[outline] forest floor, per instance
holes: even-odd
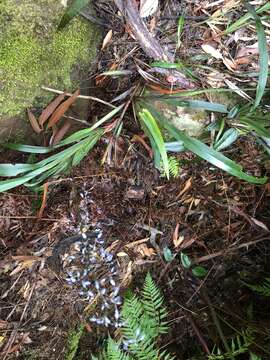
[[[179,153],[180,170],[178,176],[168,179],[155,168],[138,123],[134,119],[131,107],[123,116],[124,126],[121,135],[116,139],[109,133],[83,160],[66,175],[52,179],[45,197],[21,187],[0,194],[0,349],[4,359],[89,359],[100,350],[104,340],[114,331],[89,323],[89,303],[81,297],[76,287],[68,285],[64,278],[65,254],[71,251],[69,246],[60,255],[61,265],[56,261],[55,252],[60,243],[74,234],[74,229],[81,220],[81,192],[88,196],[87,215],[91,224],[101,224],[106,247],[113,253],[120,270],[121,295],[130,287],[136,292],[141,288],[148,270],[164,295],[168,311],[169,331],[160,341],[178,360],[207,359],[215,346],[224,349],[219,327],[228,341],[239,336],[243,342],[244,334],[253,332],[249,350],[265,359],[270,359],[270,307],[268,298],[251,291],[245,284],[257,284],[270,275],[270,212],[269,208],[270,184],[255,185],[233,177],[188,152]],[[185,19],[178,55],[182,61],[192,65],[201,88],[220,86],[231,88],[233,81],[239,94],[243,83],[245,87],[256,86],[256,79],[244,75],[258,70],[258,48],[254,23],[248,23],[237,30],[215,38],[228,22],[233,23],[246,12],[241,2],[217,1],[195,2],[170,0],[163,3],[156,15],[145,20],[164,49],[175,49],[179,15],[184,13]],[[172,90],[168,75],[156,74],[154,78],[140,78],[138,66],[147,73],[149,58],[134,39],[129,24],[124,25],[123,19],[111,2],[97,1],[97,16],[106,23],[103,46],[96,74],[90,74],[92,96],[98,96],[108,102],[119,95],[146,80],[160,95]],[[244,135],[234,142],[225,153],[241,164],[247,173],[259,176],[269,173],[269,161],[255,139]],[[14,151],[0,151],[0,163],[21,163],[27,160],[26,156]],[[106,70],[128,69],[130,73],[119,78],[101,74]],[[105,109],[92,104],[90,122]],[[70,345],[78,333],[75,352],[70,351]],[[235,359],[249,359],[249,353],[244,353]],[[267,2],[253,2],[257,9]],[[192,262],[191,268],[185,267],[185,259]],[[105,36],[112,29],[114,34]],[[107,144],[113,144],[110,151]]]

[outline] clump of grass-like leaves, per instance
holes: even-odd
[[[169,167],[168,152],[190,151],[213,165],[238,178],[256,184],[262,184],[267,181],[267,177],[255,177],[244,172],[241,166],[221,153],[221,151],[233,144],[240,135],[253,135],[265,148],[269,153],[270,134],[267,121],[267,114],[249,105],[241,107],[235,107],[229,111],[225,105],[198,100],[187,100],[182,96],[189,95],[190,92],[183,93],[170,96],[162,95],[155,96],[151,94],[141,98],[137,103],[137,110],[141,124],[150,141],[153,151],[155,164],[158,169],[161,163],[165,173],[168,178],[170,174]],[[170,105],[192,108],[221,113],[223,118],[215,124],[211,124],[212,129],[217,130],[217,134],[211,147],[204,142],[196,138],[191,137],[171,124],[161,111],[157,110],[152,104],[153,98]],[[165,134],[169,134],[170,142],[166,142]]]
[[[46,158],[35,163],[0,164],[0,177],[8,177],[9,179],[0,181],[0,192],[6,191],[20,185],[24,185],[37,191],[44,182],[49,178],[57,176],[67,171],[72,167],[78,165],[81,161],[99,140],[105,132],[105,129],[101,127],[102,124],[113,117],[123,106],[119,106],[99,120],[92,126],[74,133],[54,146],[47,147],[23,145],[24,144],[4,144],[3,146],[7,148],[31,154],[42,154],[55,153]],[[60,147],[64,150],[59,151]]]

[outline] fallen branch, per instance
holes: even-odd
[[[159,43],[157,39],[152,36],[142,18],[140,17],[136,2],[135,0],[115,0],[115,4],[125,17],[127,22],[131,27],[135,37],[146,54],[146,55],[155,60],[170,62],[174,62],[174,55],[169,52],[170,51],[165,51]],[[193,88],[194,86],[181,72],[173,70],[169,70],[171,75],[177,74],[177,80],[178,84],[182,87],[186,89]]]

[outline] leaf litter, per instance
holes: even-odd
[[[180,177],[166,181],[153,166],[148,142],[128,111],[124,118],[126,129],[114,142],[109,131],[101,142],[78,167],[56,181],[54,185],[46,188],[43,199],[21,188],[0,195],[1,258],[0,262],[1,292],[0,346],[6,358],[12,359],[19,355],[25,358],[37,354],[44,354],[44,359],[65,359],[68,332],[82,322],[89,330],[89,304],[82,299],[76,290],[64,283],[61,263],[52,256],[62,243],[71,236],[80,216],[80,190],[83,186],[89,193],[91,198],[89,210],[91,224],[102,223],[106,245],[116,256],[122,279],[123,291],[130,286],[139,287],[146,271],[150,270],[168,300],[169,314],[172,326],[166,342],[180,360],[193,355],[194,343],[201,345],[201,334],[208,344],[213,344],[212,334],[217,332],[211,321],[205,321],[206,304],[199,292],[202,287],[222,316],[235,327],[245,326],[243,310],[251,294],[240,285],[242,280],[256,280],[259,275],[267,271],[267,254],[269,250],[269,193],[267,185],[259,187],[239,181],[202,163],[196,163],[196,158],[188,153],[180,154],[181,170]],[[183,5],[174,0],[168,1],[166,6],[157,1],[144,1],[136,2],[127,0],[127,12],[119,12],[123,7],[122,1],[109,2],[97,1],[94,5],[99,17],[105,19],[109,25],[104,36],[110,32],[105,43],[95,76],[97,89],[93,95],[109,105],[113,98],[120,99],[138,81],[142,80],[160,94],[171,94],[205,84],[218,88],[226,87],[249,100],[251,94],[242,90],[242,84],[253,87],[258,75],[259,48],[255,24],[247,20],[252,18],[240,2],[202,2],[196,6],[190,1]],[[47,121],[47,129],[55,128],[50,144],[57,144],[66,134],[68,123],[60,121],[78,97],[79,90],[66,99],[67,93],[62,93],[37,116],[33,110],[29,109],[29,120],[37,134]],[[238,139],[234,144],[233,157],[241,162],[249,172],[259,175],[265,171],[261,161],[254,163],[253,159],[261,159],[261,153],[255,142]],[[152,60],[174,63],[175,56],[191,68],[196,78],[190,78],[179,69],[166,69],[153,72],[149,65]],[[89,334],[82,338],[78,356],[90,356],[91,351],[98,348],[98,332],[91,325]],[[182,266],[183,251],[190,261],[201,265],[190,272]],[[99,164],[108,143],[112,144],[103,167]],[[19,155],[9,154],[10,160],[16,162]],[[256,11],[265,6],[264,1],[256,4]],[[171,254],[169,263],[164,258],[164,251]],[[181,35],[178,28],[180,15],[186,19],[181,21]],[[93,108],[95,113],[102,111],[98,103]],[[207,280],[197,279],[206,270]],[[236,28],[227,27],[228,17]],[[108,125],[113,131],[118,121]],[[120,77],[113,76],[113,71],[119,71]],[[267,16],[263,21],[268,29]],[[236,318],[241,313],[243,321]],[[74,251],[71,244],[67,251]]]

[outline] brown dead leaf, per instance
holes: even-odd
[[[66,95],[66,92],[64,92],[56,97],[42,112],[39,118],[39,123],[42,127],[44,123],[45,123],[55,110],[58,106],[64,99]]]
[[[62,103],[55,111],[52,115],[49,121],[47,128],[50,128],[58,122],[65,113],[76,100],[80,93],[79,89],[77,90],[76,90],[74,94]]]
[[[70,128],[72,123],[71,122],[70,120],[66,120],[63,126],[58,130],[54,136],[53,141],[52,139],[52,144],[53,146],[59,143],[63,138]]]
[[[25,269],[30,268],[31,268],[34,263],[41,260],[41,258],[36,256],[14,256],[13,259],[17,261],[21,261],[17,267],[10,273],[10,276],[13,276],[19,273]]]
[[[176,248],[178,246],[176,245],[175,244],[176,240],[177,241],[179,234],[179,229],[180,225],[181,224],[177,223],[173,234],[173,242]]]
[[[15,255],[17,256],[12,256],[12,259],[16,261],[23,261],[21,262],[29,261],[33,261],[40,260],[42,259],[38,256],[30,255]]]
[[[233,60],[230,59],[226,57],[224,57],[223,60],[224,65],[229,69],[229,70],[234,72],[237,68],[237,63]]]
[[[244,46],[238,49],[235,56],[236,59],[243,57],[247,57],[260,54],[259,53],[259,47],[258,42],[255,42],[255,43],[249,46]],[[270,52],[270,44],[268,44],[268,49]]]
[[[186,182],[183,189],[182,189],[176,197],[176,200],[178,200],[183,194],[189,190],[192,184],[192,177],[190,177]]]
[[[32,114],[31,110],[27,109],[27,112],[30,123],[34,131],[38,134],[42,131],[42,130],[39,125],[37,120],[33,113]]]
[[[101,50],[103,50],[108,44],[111,40],[113,35],[113,33],[112,29],[108,31],[103,41]]]
[[[142,245],[139,245],[137,249],[142,256],[150,257],[155,254],[155,250],[152,248],[147,247],[145,244],[140,244]]]
[[[13,346],[8,348],[7,353],[10,354],[16,352],[20,349],[23,344],[29,344],[33,342],[29,336],[29,332],[24,334],[22,333],[18,335],[17,340],[19,339],[18,343],[17,344]]]
[[[223,59],[223,57],[220,51],[213,46],[209,44],[205,44],[201,45],[201,46],[204,51],[205,52],[210,55],[216,59]]]
[[[47,195],[48,191],[48,182],[46,182],[43,187],[42,203],[40,208],[38,212],[38,219],[41,219],[43,215],[44,210],[46,206]]]
[[[131,283],[132,277],[132,267],[133,263],[131,260],[128,264],[128,265],[124,272],[124,276],[122,280],[121,285],[123,287],[129,287],[127,286]]]
[[[178,247],[182,244],[184,240],[184,236],[179,236],[179,228],[180,224],[178,222],[177,224],[174,231],[173,236],[173,243],[176,249]]]
[[[250,57],[241,57],[236,59],[235,58],[235,62],[238,66],[239,65],[249,64],[252,60],[252,58]]]
[[[153,157],[153,152],[149,145],[146,142],[142,137],[138,135],[134,135],[132,139],[131,138],[131,142],[137,142],[141,144],[147,151],[150,158],[152,159]]]

